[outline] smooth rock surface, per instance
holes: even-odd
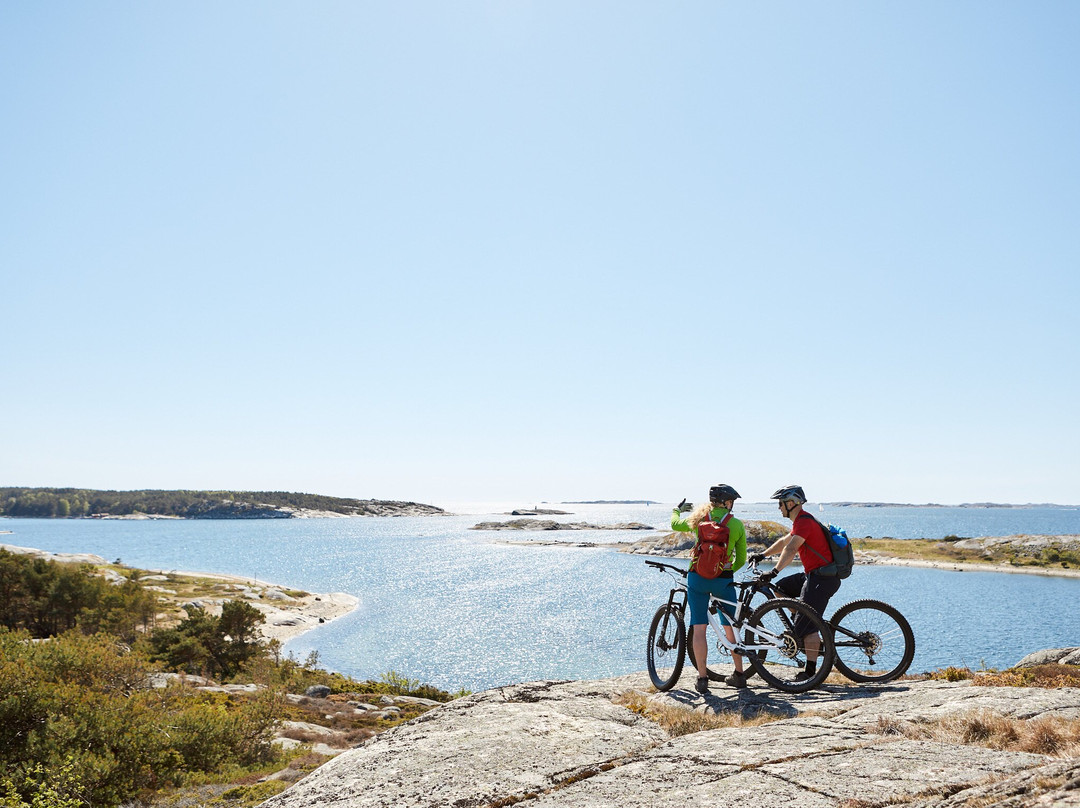
[[[1069,647],[1065,648],[1043,650],[1029,654],[1022,658],[1014,667],[1021,668],[1049,664],[1063,664],[1080,665],[1080,647]]]
[[[881,717],[918,722],[985,709],[1021,719],[1046,715],[1080,719],[1080,689],[996,688],[939,681],[900,682],[878,687],[832,685],[806,695],[781,694],[752,679],[750,689],[738,691],[717,684],[706,697],[694,693],[691,673],[669,694],[651,693],[644,673],[593,682],[539,682],[494,689],[459,699],[376,736],[331,761],[265,804],[269,808],[386,806],[484,808],[519,802],[534,806],[658,808],[693,805],[769,807],[915,804],[929,808],[960,806],[962,794],[1000,794],[1003,800],[1022,799],[1033,788],[1065,805],[1074,805],[1080,763],[1020,752],[999,751],[972,744],[921,741],[880,731]],[[780,720],[755,726],[720,728],[670,738],[658,724],[612,701],[632,691],[646,695],[651,705],[704,712],[766,713]]]

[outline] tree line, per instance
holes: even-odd
[[[0,516],[44,518],[67,518],[99,515],[122,516],[137,514],[191,518],[268,515],[272,509],[281,507],[327,511],[349,515],[365,514],[369,511],[372,501],[290,492],[200,491],[190,490],[144,490],[124,491],[64,488],[0,487]]]
[[[158,607],[157,597],[134,580],[127,580],[113,585],[100,576],[90,574],[86,568],[18,555],[0,549],[0,626],[12,630],[24,630],[37,639],[52,637],[73,629],[79,629],[85,633],[108,632],[129,643],[135,641],[139,633],[153,628]]]

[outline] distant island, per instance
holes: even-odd
[[[956,505],[948,505],[936,503],[915,504],[911,503],[871,502],[856,502],[845,501],[841,502],[827,502],[819,504],[835,507],[866,507],[870,508],[889,507],[922,508],[945,508],[950,507],[980,509],[998,508],[1003,509],[1050,508],[1072,508],[1077,506],[1064,505],[1051,503],[1038,503],[1016,504],[987,502],[975,503],[963,503]]]
[[[435,506],[412,502],[350,499],[303,493],[275,492],[157,490],[118,491],[68,488],[14,488],[0,488],[0,516],[32,518],[130,518],[237,519],[293,518],[338,516],[404,516],[445,515],[445,511]]]
[[[565,501],[561,503],[569,505],[578,504],[606,504],[629,505],[646,505],[661,504],[655,501],[645,500],[592,500],[590,501]]]

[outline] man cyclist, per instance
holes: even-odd
[[[699,506],[684,520],[681,515],[685,499],[673,511],[671,523],[672,530],[695,533],[695,550],[701,541],[704,522],[727,525],[728,531],[727,558],[719,577],[706,578],[694,571],[696,561],[692,563],[687,578],[687,597],[690,613],[690,624],[693,629],[693,651],[698,670],[696,689],[699,693],[708,693],[708,680],[706,660],[708,648],[706,629],[708,622],[708,606],[710,594],[731,601],[736,601],[733,573],[744,565],[746,558],[746,531],[742,522],[730,515],[736,499],[741,497],[731,485],[722,484],[709,488],[709,503]],[[741,655],[731,654],[736,672],[723,680],[730,686],[740,688],[746,687],[746,678],[743,669],[743,661]],[[720,619],[729,641],[735,643],[734,631],[721,610]]]
[[[770,498],[779,500],[779,508],[784,517],[792,521],[792,530],[761,553],[751,554],[750,561],[758,562],[779,552],[780,556],[772,570],[764,576],[770,580],[791,563],[797,552],[804,572],[792,574],[775,582],[775,586],[786,596],[802,600],[824,618],[825,607],[840,587],[841,579],[834,575],[823,575],[818,570],[832,562],[832,553],[823,528],[817,520],[803,510],[806,497],[801,485],[789,485],[774,492]],[[794,678],[801,681],[810,678],[816,673],[821,639],[817,632],[808,633],[809,627],[805,618],[799,617],[794,626],[796,636],[803,637],[806,660],[805,670]]]

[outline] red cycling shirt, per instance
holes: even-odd
[[[798,553],[805,573],[808,574],[818,568],[826,565],[832,561],[831,552],[822,527],[810,514],[800,512],[793,524],[792,534],[802,537],[805,541],[798,547]]]

